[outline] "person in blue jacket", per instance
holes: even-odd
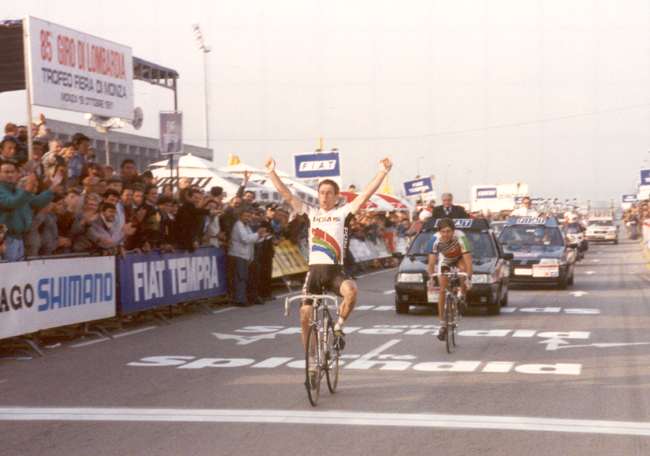
[[[19,174],[16,164],[10,161],[0,163],[0,225],[5,225],[6,250],[2,256],[2,260],[17,261],[24,259],[24,251],[23,236],[30,228],[34,211],[39,211],[48,205],[53,199],[55,195],[54,191],[60,186],[63,176],[59,173],[52,179],[50,187],[39,195],[35,195],[25,190],[18,188],[16,184]]]

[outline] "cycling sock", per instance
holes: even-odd
[[[345,322],[345,320],[341,317],[339,317],[338,321],[335,326],[335,330],[341,330]]]

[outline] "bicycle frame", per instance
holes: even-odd
[[[305,384],[310,402],[313,406],[317,404],[322,376],[326,375],[328,387],[331,393],[335,392],[338,380],[339,353],[338,349],[331,347],[334,340],[333,330],[334,326],[334,321],[330,313],[329,306],[325,303],[332,301],[336,310],[336,315],[339,315],[340,310],[337,298],[329,295],[322,295],[309,294],[285,298],[285,316],[291,316],[291,302],[298,300],[312,300],[312,314],[310,319],[306,347],[306,368],[307,380]],[[310,377],[314,371],[315,378]],[[315,340],[311,341],[314,334]]]
[[[441,273],[441,272],[433,274],[431,278],[445,276],[447,280],[445,291],[444,307],[443,311],[444,315],[444,322],[446,334],[446,344],[448,353],[451,353],[451,345],[455,346],[455,334],[460,315],[458,311],[458,303],[459,299],[456,291],[460,286],[460,281],[461,277],[468,278],[468,274],[463,272],[450,271],[450,272]]]

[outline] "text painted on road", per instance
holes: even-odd
[[[493,329],[491,330],[469,330],[459,331],[458,336],[479,337],[500,337],[529,338],[536,337],[546,339],[588,339],[590,333],[579,331],[563,331],[559,332],[522,329],[517,330],[503,329]],[[275,339],[276,336],[301,334],[301,327],[292,327],[286,328],[279,326],[250,326],[234,331],[239,334],[232,334],[212,333],[218,340],[233,340],[238,345],[245,345],[262,340]],[[394,335],[423,336],[433,336],[438,334],[439,326],[435,325],[376,325],[370,328],[352,327],[346,327],[346,334],[354,333],[368,335]]]
[[[564,363],[546,364],[519,364],[514,362],[504,361],[485,362],[481,361],[457,361],[451,362],[445,361],[416,363],[412,361],[417,358],[411,355],[397,355],[383,354],[370,357],[363,355],[346,355],[341,357],[353,360],[346,364],[342,358],[340,364],[342,368],[353,370],[364,370],[375,369],[387,371],[403,371],[410,369],[418,371],[443,373],[450,372],[517,373],[539,375],[581,375],[581,364]],[[136,362],[129,363],[128,366],[143,367],[175,367],[179,369],[230,368],[245,367],[267,369],[286,367],[305,370],[305,360],[288,357],[274,357],[259,361],[248,358],[197,358],[190,356],[155,356],[143,358]]]

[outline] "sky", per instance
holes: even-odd
[[[184,117],[184,142],[205,147],[204,56],[196,46],[192,25],[198,22],[210,51],[207,55],[209,141],[218,166],[226,166],[230,153],[260,169],[266,157],[274,156],[280,169],[292,172],[294,154],[314,152],[322,138],[323,150],[337,149],[341,152],[344,184],[364,187],[376,174],[379,160],[387,154],[395,164],[388,181],[396,193],[403,191],[403,182],[432,174],[438,195],[448,189],[458,202],[469,202],[469,186],[520,182],[527,184],[533,197],[619,202],[622,194],[635,192],[639,168],[650,164],[650,1],[502,0],[449,1],[429,0],[376,1],[364,0],[248,0],[66,1],[2,1],[0,19],[19,19],[29,15],[133,48],[132,55],[179,71],[179,107]],[[169,90],[136,81],[133,101],[144,110],[144,124],[137,134],[158,137],[158,112],[173,110],[173,96]],[[0,124],[26,117],[25,92],[0,93]],[[84,123],[83,114],[36,107],[50,118]],[[122,131],[136,133],[128,124]]]

